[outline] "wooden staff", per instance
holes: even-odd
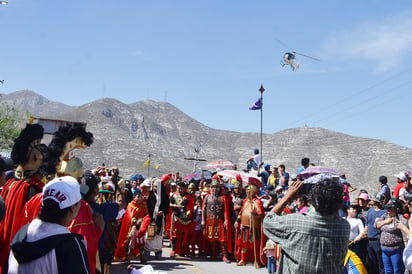
[[[249,190],[249,202],[251,203],[251,220],[250,222],[252,227],[253,239],[254,258],[254,264],[255,268],[257,268],[257,264],[256,247],[256,239],[255,228],[254,211],[254,207],[255,205],[252,198],[252,194],[250,192],[252,190]]]
[[[253,216],[253,212],[251,213],[252,221],[253,229],[252,227],[253,235],[253,240],[254,256],[254,264],[255,268],[259,268],[257,267],[258,265],[256,255],[256,239],[255,228],[254,224],[255,222]]]

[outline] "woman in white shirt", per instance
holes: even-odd
[[[365,248],[363,247],[364,241],[360,241],[364,238],[364,233],[365,229],[364,225],[361,219],[357,217],[361,210],[360,206],[355,204],[351,204],[347,210],[347,215],[346,219],[349,223],[350,225],[349,246],[348,248],[358,255],[358,256],[362,258],[364,254],[363,253]]]

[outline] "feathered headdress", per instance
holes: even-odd
[[[26,124],[26,126],[15,140],[11,154],[11,157],[13,161],[17,166],[15,173],[15,177],[18,179],[28,178],[40,172],[41,168],[42,159],[47,152],[47,146],[41,143],[42,137],[43,139],[44,130],[42,126],[38,124]]]
[[[26,163],[28,161],[29,153],[34,146],[40,144],[42,137],[43,139],[44,130],[42,126],[38,124],[26,124],[26,127],[22,131],[18,137],[14,141],[13,150],[12,148],[11,157],[14,163],[18,165]]]
[[[53,134],[54,136],[48,147],[49,149],[44,161],[45,171],[46,169],[47,174],[52,175],[56,173],[60,169],[62,161],[69,161],[74,158],[73,149],[84,149],[89,146],[93,143],[93,134],[85,131],[84,127],[77,125],[72,126],[62,126]]]

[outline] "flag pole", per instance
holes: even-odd
[[[261,104],[262,104],[260,109],[261,119],[261,123],[260,140],[260,153],[262,161],[263,161],[263,92],[266,90],[263,88],[263,84],[261,84],[259,91],[261,94]]]
[[[148,176],[147,176],[149,179],[150,175],[150,167],[151,163],[150,159],[151,155],[149,152],[148,159],[149,162],[148,167]]]

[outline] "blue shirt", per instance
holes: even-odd
[[[383,184],[380,192],[383,196],[384,194],[385,200],[387,203],[391,198],[390,189],[388,185],[387,184]]]
[[[265,188],[267,184],[268,180],[268,179],[270,175],[267,171],[263,171],[256,176],[261,177],[262,187],[263,188]]]
[[[386,209],[378,210],[378,211],[373,207],[369,209],[367,215],[367,224],[366,224],[368,228],[368,238],[378,238],[380,234],[380,230],[375,227],[374,225],[376,220],[382,216],[383,214],[387,212],[387,210]]]

